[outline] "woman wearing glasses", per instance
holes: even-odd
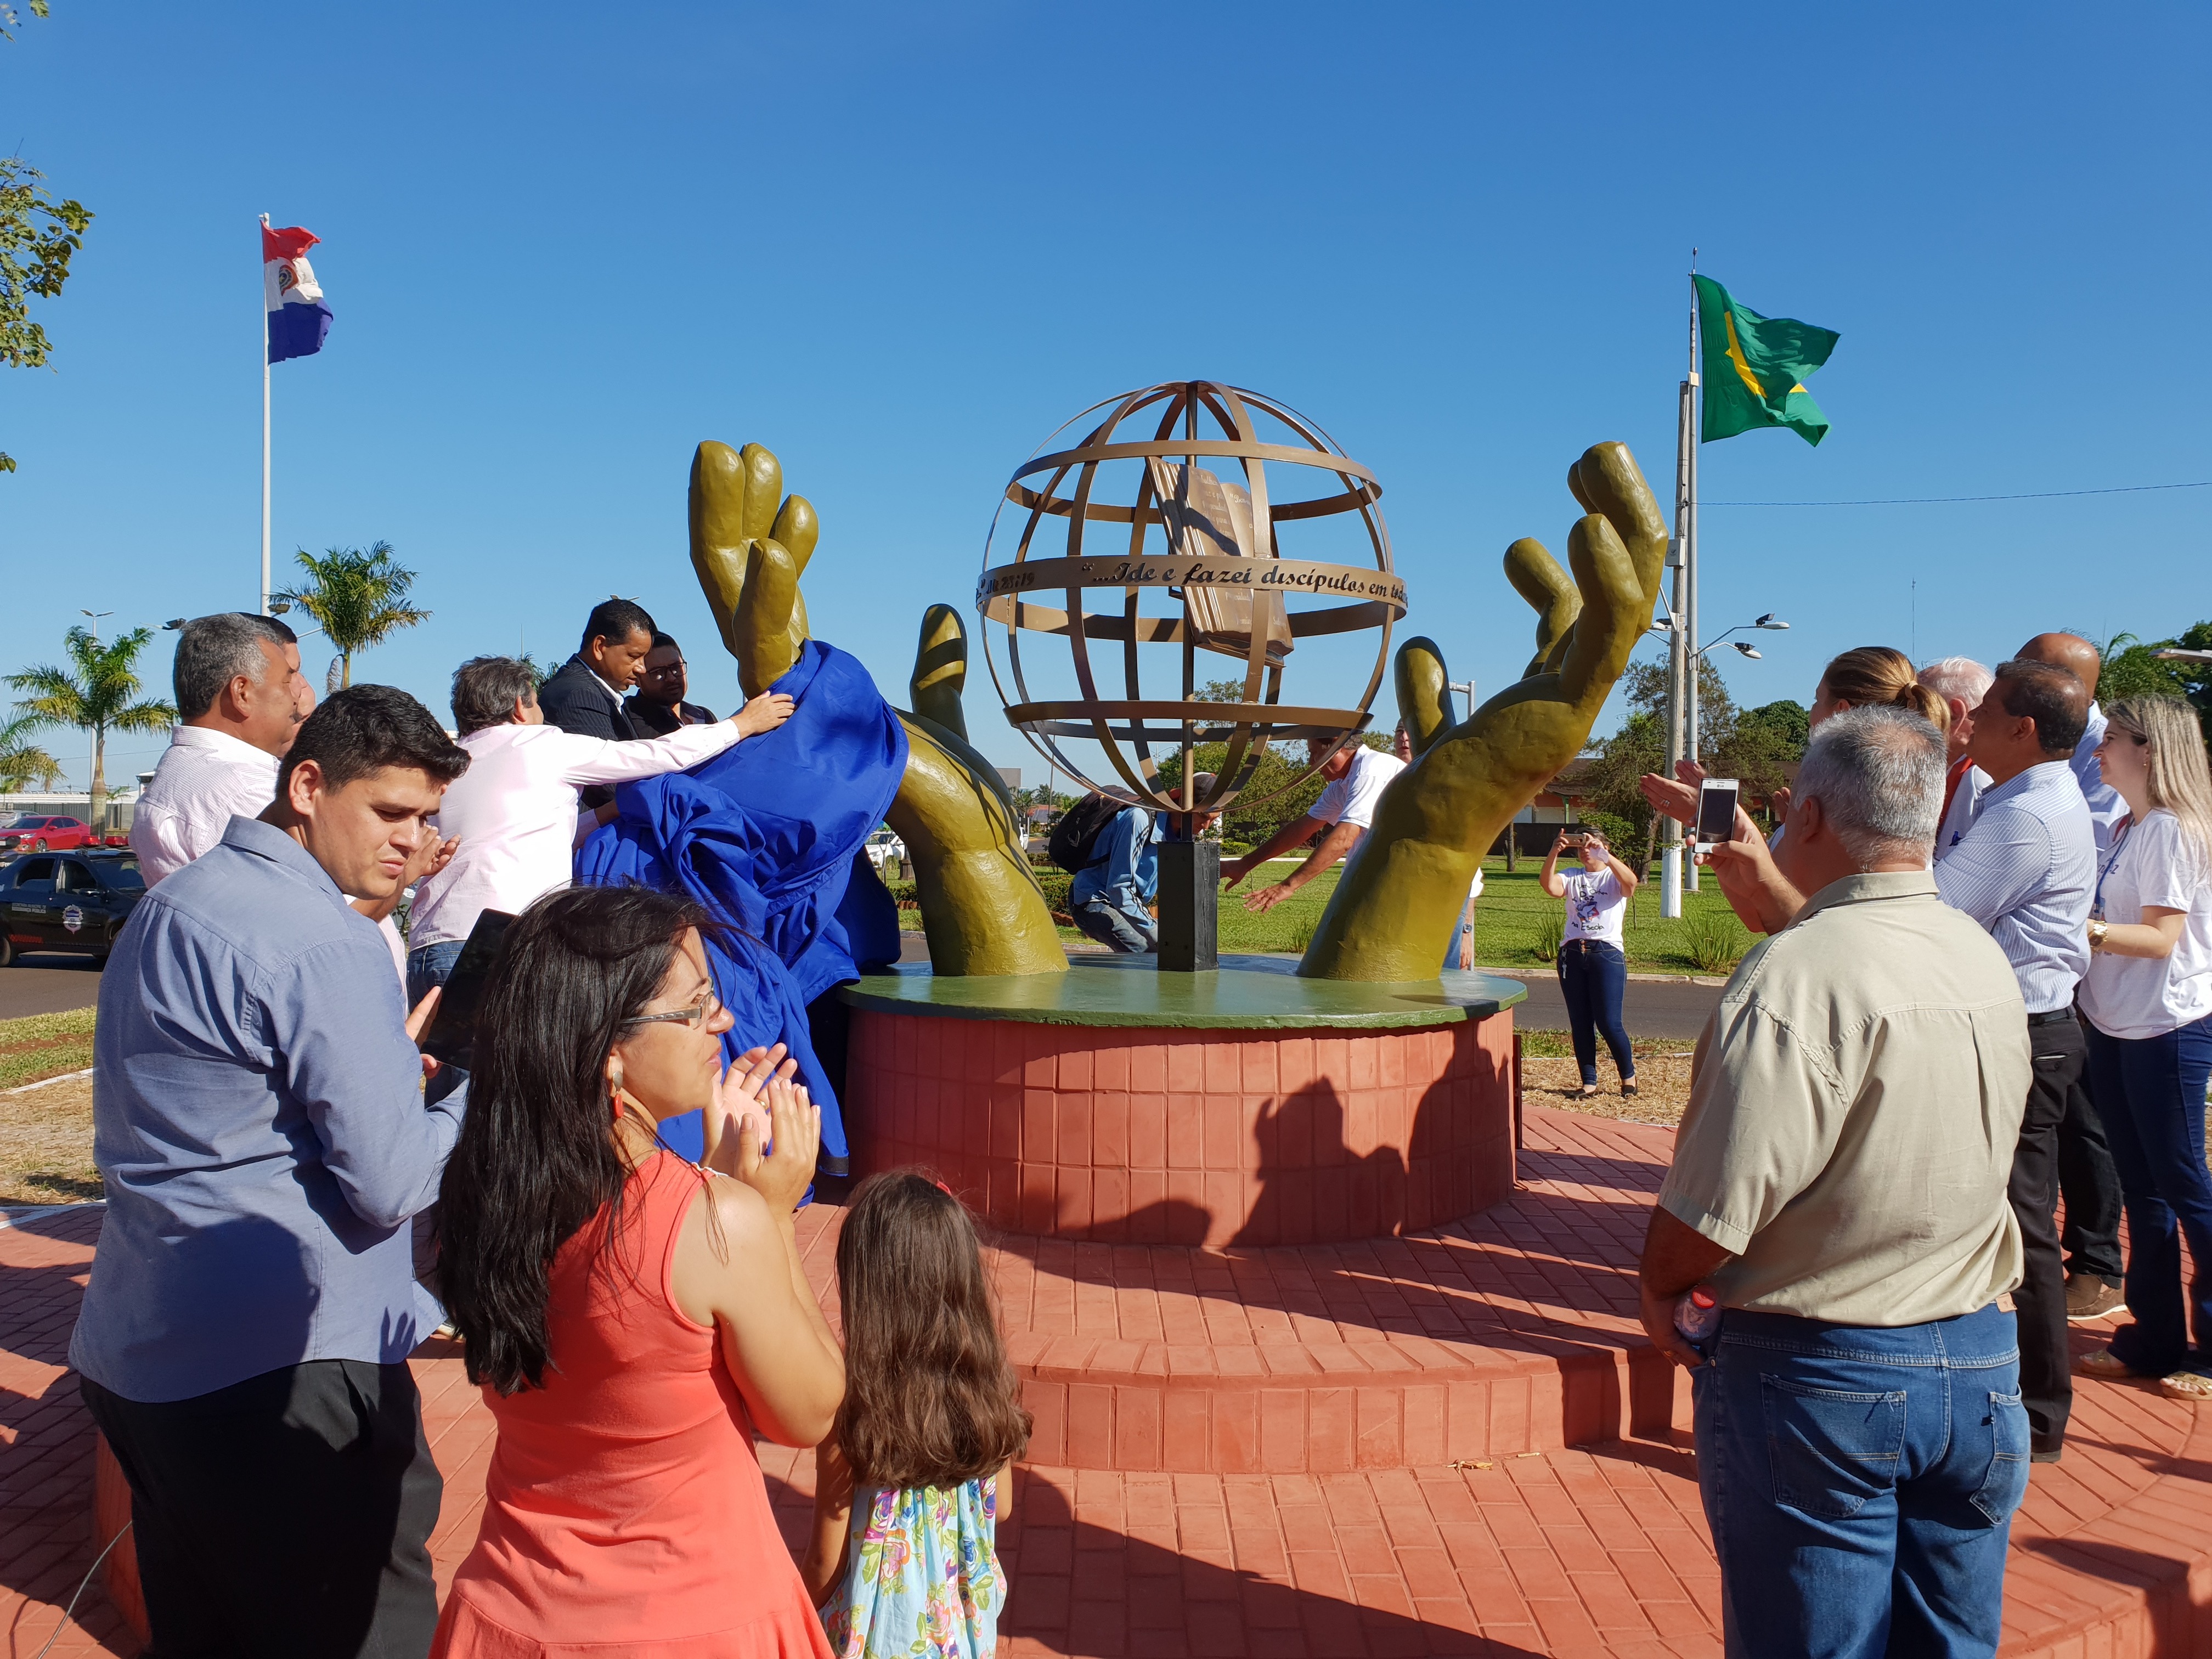
[[[648,1651],[662,1659],[830,1654],[821,1627],[770,1510],[751,1433],[791,1446],[815,1445],[830,1429],[843,1395],[843,1360],[801,1272],[792,1214],[814,1172],[819,1118],[778,1048],[751,1051],[725,1070],[720,1036],[732,1023],[714,996],[700,937],[706,918],[684,901],[637,888],[579,888],[541,898],[512,925],[481,1010],[470,1111],[441,1185],[441,1266],[446,1301],[499,1428],[477,1542],[455,1577],[432,1652],[454,1659]],[[661,1121],[705,1109],[706,1158],[694,1165],[659,1146]]]
[[[2124,1195],[2130,1230],[2124,1296],[2134,1322],[2116,1331],[2110,1346],[2076,1363],[2093,1376],[2160,1377],[2165,1394],[2212,1401],[2212,1186],[2205,1156],[2205,1094],[2212,1064],[2212,775],[2196,710],[2179,698],[2145,696],[2112,704],[2105,741],[2095,753],[2104,777],[2130,808],[2100,860],[2088,931],[2092,958],[2077,997],[2088,1022],[2088,1063],[2094,1102],[2104,1122]],[[2181,1279],[2180,1237],[2186,1237],[2196,1269],[2185,1301]]]

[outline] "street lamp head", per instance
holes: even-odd
[[[1747,642],[1736,641],[1734,647],[1745,657],[1754,659],[1760,659],[1763,654]]]
[[[174,631],[180,630],[186,625],[187,618],[179,617],[165,622],[162,625],[164,631]]]
[[[1788,629],[1791,626],[1788,622],[1778,619],[1772,613],[1767,613],[1756,619],[1753,627],[1771,631]]]
[[[268,614],[271,616],[286,615],[292,607],[289,602],[282,600],[274,600],[270,603]]]

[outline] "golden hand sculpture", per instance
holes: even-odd
[[[1449,725],[1441,653],[1425,638],[1407,641],[1395,663],[1401,712],[1412,738],[1415,758],[1384,792],[1375,820],[1334,893],[1298,971],[1308,977],[1386,981],[1433,979],[1481,859],[1506,823],[1580,750],[1639,636],[1649,628],[1662,575],[1668,537],[1666,524],[1626,446],[1611,441],[1590,447],[1569,471],[1569,487],[1587,514],[1570,531],[1571,578],[1533,538],[1516,541],[1504,555],[1507,579],[1537,612],[1536,652],[1524,677],[1455,726]]]
[[[910,690],[915,712],[897,711],[910,742],[908,765],[887,820],[905,842],[915,874],[934,973],[988,975],[1066,972],[1069,964],[1022,845],[1018,815],[999,772],[968,743],[961,699],[968,655],[959,613],[939,604],[924,615]],[[800,584],[819,535],[811,504],[796,495],[782,499],[781,464],[764,447],[707,441],[697,447],[689,489],[691,561],[748,697],[757,696],[793,667],[809,634]]]

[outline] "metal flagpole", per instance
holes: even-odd
[[[263,376],[263,417],[260,574],[259,585],[259,614],[269,615],[270,578],[270,380],[269,359],[269,327],[266,290],[265,257],[258,262],[264,272],[262,317],[264,325]],[[270,225],[270,216],[265,213],[259,215],[258,223],[265,233]]]
[[[1694,285],[1692,289],[1690,369],[1679,386],[1677,466],[1674,534],[1669,544],[1666,565],[1672,577],[1668,604],[1669,647],[1666,713],[1666,775],[1672,779],[1678,762],[1694,750],[1686,745],[1686,708],[1693,709],[1686,695],[1693,683],[1689,630],[1690,592],[1687,566],[1695,459],[1696,430],[1693,402],[1698,380],[1696,360],[1696,311]],[[1670,818],[1662,823],[1662,915],[1669,919],[1680,916],[1684,861],[1682,826]]]
[[[1684,679],[1685,721],[1684,753],[1693,763],[1700,761],[1698,677],[1702,666],[1696,643],[1698,633],[1698,496],[1699,439],[1697,407],[1693,398],[1686,400],[1683,414],[1687,458],[1686,494],[1678,519],[1678,529],[1684,540],[1684,581],[1687,594],[1684,635],[1686,669]],[[1698,347],[1698,310],[1693,279],[1690,307],[1690,344],[1686,385],[1693,390],[1699,386]],[[1686,878],[1690,891],[1699,891],[1699,871],[1693,860],[1687,866]],[[1696,252],[1693,248],[1691,276],[1694,280]]]

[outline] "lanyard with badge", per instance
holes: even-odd
[[[2112,843],[2110,855],[2100,870],[2093,896],[2093,903],[2089,919],[2094,921],[2106,921],[2103,900],[2105,883],[2116,866],[2134,821],[2131,816],[2124,819],[2116,827]]]

